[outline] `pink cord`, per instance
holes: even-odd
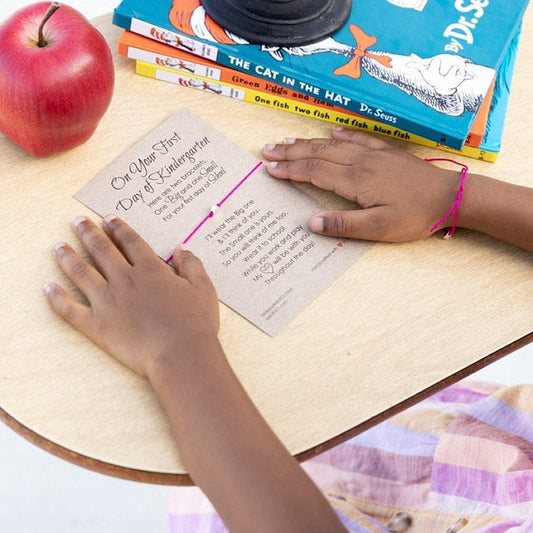
[[[200,229],[207,221],[208,219],[213,217],[216,212],[244,183],[264,162],[260,161],[231,189],[229,193],[224,196],[221,201],[216,204],[212,206],[209,212],[204,218],[193,230],[182,242],[182,244],[186,244]],[[173,253],[164,261],[168,264],[173,258]]]
[[[430,230],[432,233],[438,230],[453,212],[453,220],[451,229],[445,234],[444,238],[450,238],[456,233],[458,214],[464,191],[465,182],[469,168],[468,166],[448,158],[431,158],[424,160],[428,162],[439,161],[450,162],[462,167],[460,185],[454,202],[449,210]]]

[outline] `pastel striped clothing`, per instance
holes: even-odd
[[[385,533],[391,531],[405,531],[409,533],[533,533],[533,385],[510,387],[464,381],[450,387],[411,408],[340,445],[302,464],[303,468],[322,490],[343,521],[348,531],[355,533]],[[170,507],[170,533],[226,533],[225,526],[198,488],[180,487],[173,490]]]

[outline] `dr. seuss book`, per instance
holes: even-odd
[[[418,137],[330,103],[323,102],[315,97],[282,86],[265,79],[224,66],[204,58],[129,31],[124,29],[118,41],[118,54],[141,62],[137,66],[137,73],[146,76],[169,81],[222,94],[228,92],[227,86],[221,86],[218,81],[233,88],[240,88],[244,89],[228,96],[242,96],[245,101],[279,108],[331,122],[392,136],[407,141],[418,142],[412,139]],[[475,119],[465,145],[479,148],[484,135],[492,98],[493,88],[491,87]],[[435,142],[427,139],[428,146],[433,146]],[[265,97],[256,92],[267,93]],[[179,71],[172,77],[173,70]],[[287,99],[295,101],[286,103]],[[277,100],[279,96],[284,102]],[[195,79],[187,75],[194,75]],[[145,64],[150,63],[156,67]]]
[[[341,108],[325,109],[315,105],[269,94],[245,87],[216,81],[155,64],[136,60],[136,73],[142,76],[165,82],[169,82],[182,87],[190,88],[251,103],[289,112],[335,124],[342,124],[348,127],[391,138],[442,150],[489,162],[496,161],[499,150],[495,152],[486,149],[483,143],[480,147],[473,147],[465,144],[461,150],[454,149],[397,128],[392,128],[381,123],[357,115]]]
[[[113,20],[116,25],[231,67],[291,88],[397,128],[403,129],[456,149],[462,148],[474,120],[522,18],[529,0],[430,0],[413,5],[403,2],[353,0],[351,13],[346,24],[332,36],[314,44],[296,47],[279,47],[250,44],[227,32],[206,15],[199,0],[162,0],[155,2],[140,0],[123,0],[115,10]]]
[[[502,64],[499,68],[491,101],[488,120],[480,147],[466,145],[460,150],[453,149],[403,130],[387,127],[380,123],[330,104],[319,106],[317,100],[306,95],[307,100],[293,100],[282,97],[274,87],[279,87],[259,78],[250,77],[256,82],[253,89],[244,82],[240,85],[220,82],[222,72],[232,70],[219,68],[215,71],[205,67],[213,63],[206,61],[197,69],[198,63],[185,62],[179,65],[182,70],[172,69],[158,63],[165,63],[164,57],[157,54],[155,64],[140,60],[136,60],[136,72],[141,75],[218,95],[226,96],[244,101],[251,102],[330,122],[396,139],[442,150],[456,154],[489,162],[495,162],[500,152],[502,138],[520,34],[519,30],[509,48]],[[121,39],[119,43],[119,52],[126,55],[130,47]],[[133,53],[132,55],[149,59],[149,55]],[[238,73],[241,78],[244,74]],[[206,75],[201,77],[198,73]]]
[[[479,148],[479,159],[494,161],[501,148],[505,125],[513,77],[514,75],[517,55],[521,32],[521,25],[517,31],[498,70],[496,79],[487,123],[482,142]],[[513,127],[510,123],[507,127]]]

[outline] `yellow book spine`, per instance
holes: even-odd
[[[491,152],[474,147],[464,146],[462,150],[456,150],[414,134],[349,112],[343,112],[313,105],[307,102],[287,98],[255,90],[251,88],[214,80],[209,78],[137,60],[136,65],[136,73],[143,76],[229,97],[305,116],[387,137],[441,150],[452,153],[489,162],[494,162],[498,156],[498,152]]]

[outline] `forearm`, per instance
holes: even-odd
[[[485,233],[529,251],[533,251],[533,189],[507,183],[476,174],[468,175],[458,219],[459,226]]]
[[[231,531],[256,532],[324,532],[345,531],[324,497],[282,445],[252,403],[228,364],[217,339],[204,339],[200,344],[195,343],[195,348],[180,348],[179,358],[172,355],[158,364],[149,377],[170,420],[183,460],[196,484],[206,493]]]

